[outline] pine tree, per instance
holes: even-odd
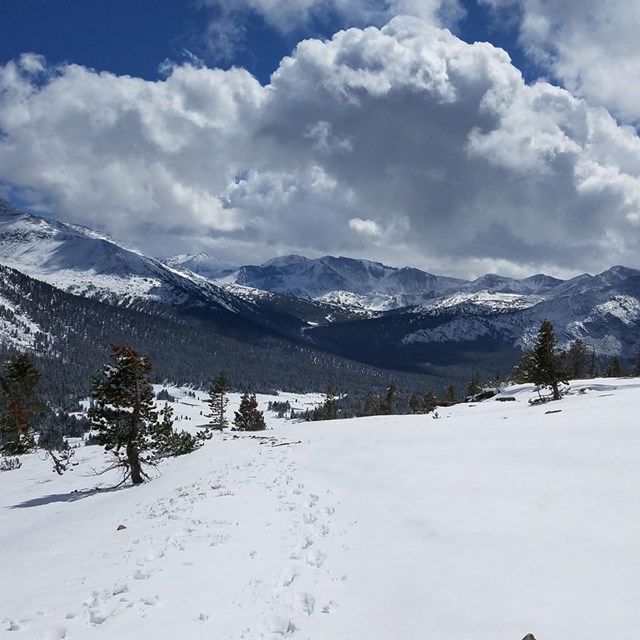
[[[259,410],[257,400],[255,394],[244,393],[241,398],[239,410],[235,412],[234,419],[234,430],[241,431],[258,431],[266,429],[263,412]]]
[[[338,418],[338,407],[336,395],[336,391],[335,387],[331,384],[329,384],[326,391],[325,398],[323,405],[323,414],[325,420],[333,420]]]
[[[532,380],[534,364],[534,355],[532,351],[526,351],[519,362],[514,367],[511,377],[514,383],[521,384],[533,381]]]
[[[210,393],[208,403],[211,412],[207,417],[211,418],[212,429],[213,428],[221,431],[229,426],[226,417],[226,408],[228,404],[228,398],[227,394],[229,390],[229,384],[225,372],[221,372],[215,381]]]
[[[471,378],[467,386],[467,396],[469,397],[477,395],[482,389],[480,382],[480,374],[476,371],[472,373]]]
[[[586,344],[581,340],[579,339],[572,342],[566,354],[567,369],[568,376],[572,379],[579,379],[584,378],[587,374],[587,366],[588,354]]]
[[[382,401],[380,397],[375,394],[369,394],[365,399],[363,409],[363,416],[372,416],[380,414],[380,409]]]
[[[607,367],[607,372],[606,370],[607,377],[622,377],[621,365],[619,357],[617,355],[612,357]]]
[[[331,384],[329,384],[325,395],[325,399],[323,403],[315,408],[311,414],[311,420],[315,421],[320,420],[333,420],[338,418],[338,410],[335,387]]]
[[[598,362],[595,351],[593,349],[591,353],[589,368],[588,373],[589,378],[595,378],[599,376],[599,369]]]
[[[409,410],[411,414],[416,414],[420,413],[421,409],[421,404],[419,396],[414,393],[410,397],[408,403]]]
[[[640,345],[638,345],[635,352],[635,357],[632,371],[631,375],[634,377],[640,377]]]
[[[396,388],[393,383],[388,386],[385,397],[380,404],[379,409],[379,413],[382,415],[391,415],[395,413],[395,400]]]
[[[553,400],[561,399],[559,384],[567,381],[566,371],[563,365],[562,353],[557,350],[553,326],[549,321],[544,320],[540,326],[537,340],[532,352],[531,367],[528,382],[532,382],[538,386],[551,388],[553,395]]]
[[[174,429],[173,408],[166,402],[164,408],[158,413],[163,417],[155,422],[149,425],[149,433],[151,441],[151,447],[154,451],[156,457],[174,457],[187,454],[192,452],[202,443],[202,437],[194,436],[185,431],[177,431]]]
[[[103,366],[102,377],[96,377],[92,382],[93,405],[88,412],[93,428],[97,430],[96,439],[97,443],[103,445],[107,451],[112,451],[117,458],[116,465],[124,469],[124,480],[130,477],[133,484],[141,484],[146,476],[141,465],[151,459],[145,454],[153,448],[151,433],[158,423],[158,414],[155,408],[150,376],[152,367],[148,357],[139,355],[131,346],[111,345],[111,357],[114,364]]]
[[[5,374],[0,377],[0,453],[9,456],[15,456],[27,453],[36,447],[32,429],[32,422],[34,415],[42,411],[43,407],[35,392],[41,377],[29,357],[25,353],[8,359],[4,364]]]
[[[456,404],[457,400],[457,396],[456,389],[454,385],[450,384],[447,388],[445,394],[445,403],[449,405]]]
[[[438,400],[432,390],[428,390],[424,395],[423,404],[423,412],[428,414],[434,411],[438,405]]]

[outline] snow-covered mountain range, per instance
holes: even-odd
[[[474,280],[466,280],[432,274],[415,268],[397,268],[365,260],[329,256],[313,259],[291,255],[273,259],[258,266],[244,266],[225,276],[215,279],[222,286],[233,284],[260,290],[374,312],[395,310],[409,307],[435,311],[462,307],[493,311],[516,310],[534,306],[546,300],[617,288],[624,280],[637,277],[640,271],[618,266],[595,276],[583,274],[566,281],[543,274],[517,279],[488,273]],[[194,270],[199,273],[198,266],[193,264]]]
[[[447,298],[461,293],[472,294],[487,292],[491,294],[498,307],[509,306],[514,294],[520,295],[518,306],[529,296],[531,304],[538,303],[540,294],[547,294],[564,282],[542,274],[519,280],[488,273],[473,281],[436,275],[411,267],[397,268],[366,260],[328,256],[312,259],[296,255],[290,255],[272,259],[259,266],[243,266],[220,280],[220,284],[237,284],[261,290],[373,311],[383,311],[424,304],[449,304]]]
[[[292,255],[276,258],[258,266],[244,266],[215,282],[224,288],[242,286],[245,296],[258,296],[268,292],[326,303],[363,318],[370,318],[378,333],[389,335],[389,325],[393,325],[394,344],[413,345],[417,343],[472,342],[490,336],[520,347],[529,346],[541,321],[547,317],[556,325],[560,342],[564,344],[579,338],[600,354],[628,353],[640,338],[636,331],[640,317],[640,270],[617,266],[597,275],[582,274],[566,281],[540,273],[520,280],[488,273],[472,281],[436,275],[413,268],[396,268],[365,260],[329,256],[313,259]]]
[[[351,358],[385,366],[422,370],[433,363],[460,364],[468,360],[468,353],[498,352],[513,353],[530,344],[543,318],[553,322],[561,345],[579,338],[599,354],[630,356],[640,339],[640,270],[617,266],[597,275],[584,274],[565,281],[542,274],[518,280],[489,273],[473,281],[436,275],[413,268],[397,268],[366,260],[329,256],[313,259],[295,255],[275,258],[260,265],[247,265],[236,269],[206,254],[183,255],[158,261],[93,230],[20,211],[6,201],[0,199],[0,263],[67,292],[119,306],[139,308],[152,304],[179,314],[224,315],[224,326],[234,326],[235,336],[249,327]]]

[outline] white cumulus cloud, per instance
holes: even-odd
[[[358,218],[353,218],[348,221],[349,227],[357,233],[374,238],[381,236],[381,231],[377,223],[373,220]]]
[[[637,45],[640,31],[640,4],[635,0],[582,0],[578,2],[549,2],[545,0],[480,0],[501,12],[518,16],[521,43],[536,62],[544,67],[569,90],[593,103],[605,106],[619,118],[636,124],[640,122],[640,86],[636,80],[640,75],[640,50]]]
[[[164,80],[155,82],[97,72],[73,64],[50,68],[36,58],[23,58],[0,67],[0,181],[33,202],[47,202],[58,216],[102,228],[155,254],[207,250],[233,262],[257,262],[281,253],[342,253],[465,276],[495,267],[513,275],[544,270],[558,274],[603,269],[616,262],[638,267],[638,225],[640,218],[640,140],[633,128],[622,126],[604,109],[546,82],[527,85],[504,51],[485,43],[466,44],[448,32],[416,18],[396,18],[383,27],[353,28],[336,33],[330,41],[304,40],[281,64],[265,87],[243,69],[219,70],[191,64],[173,65]]]

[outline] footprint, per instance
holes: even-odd
[[[291,585],[299,574],[292,568],[282,570],[276,581],[277,585],[281,587],[285,588]]]
[[[275,617],[271,622],[269,627],[270,632],[276,636],[280,637],[284,637],[289,636],[293,634],[297,631],[297,628],[293,621],[286,617]]]
[[[324,513],[328,515],[333,515],[335,512],[335,508],[332,506],[328,506],[323,509]]]
[[[143,571],[138,569],[135,573],[134,572],[133,578],[137,580],[145,580],[149,578],[151,574],[149,572]]]
[[[317,520],[317,516],[312,513],[308,513],[303,515],[303,519],[306,524],[312,524],[316,522]]]
[[[102,624],[106,620],[106,616],[99,611],[95,609],[89,609],[88,614],[89,612],[89,624],[97,625]]]
[[[309,616],[313,613],[315,606],[315,599],[313,595],[306,593],[301,593],[296,596],[296,607],[299,613],[304,615]]]
[[[326,554],[319,550],[314,552],[309,553],[306,558],[306,563],[310,566],[317,567],[315,568],[320,568],[323,564],[326,559]]]
[[[335,608],[336,604],[334,601],[329,601],[329,602],[325,604],[322,608],[322,613],[327,613],[325,614],[331,613],[332,609]]]

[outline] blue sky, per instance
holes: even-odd
[[[179,0],[49,0],[21,0],[0,6],[0,194],[35,211],[100,228],[155,255],[205,251],[234,263],[259,262],[284,253],[352,255],[467,277],[491,271],[518,276],[543,271],[562,276],[605,269],[615,262],[640,267],[640,85],[640,55],[635,44],[640,27],[640,5],[634,0],[551,3],[541,0]]]
[[[161,63],[167,59],[177,62],[183,61],[187,51],[201,59],[208,65],[226,68],[232,65],[245,67],[265,85],[283,57],[289,53],[301,39],[311,37],[327,38],[344,25],[344,21],[330,11],[324,12],[309,23],[284,33],[270,24],[257,12],[247,12],[237,18],[241,29],[232,55],[224,55],[210,48],[202,25],[215,20],[218,13],[215,8],[200,5],[193,0],[111,0],[107,2],[92,0],[67,0],[61,1],[22,0],[2,6],[3,32],[0,42],[0,62],[7,62],[26,52],[42,54],[50,64],[70,62],[121,75],[126,74],[152,80],[161,78]],[[466,14],[454,28],[457,35],[467,42],[488,41],[507,50],[517,66],[531,79],[540,72],[523,54],[518,42],[515,24],[505,25],[493,17],[489,8],[472,0],[464,0],[463,5]]]

